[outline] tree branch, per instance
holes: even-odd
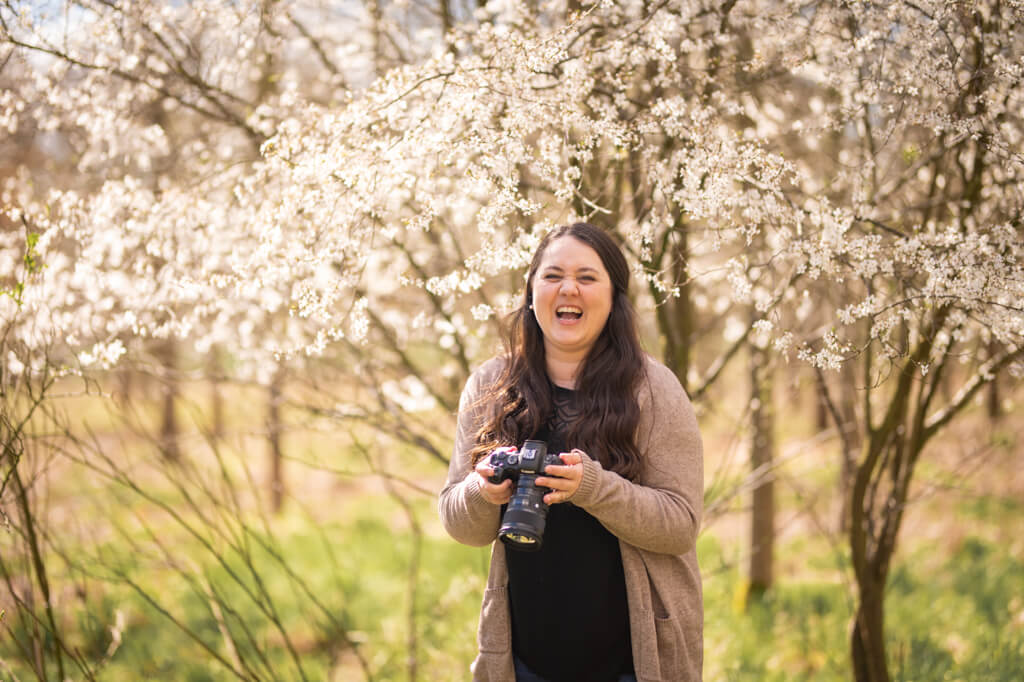
[[[988,384],[995,376],[999,372],[1013,362],[1024,357],[1024,345],[989,360],[981,366],[961,389],[948,405],[937,411],[927,418],[923,435],[924,440],[928,440],[952,420],[954,416],[964,409],[981,388]]]

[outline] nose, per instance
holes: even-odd
[[[578,293],[578,283],[574,277],[565,276],[562,280],[560,286],[560,293],[569,294]]]

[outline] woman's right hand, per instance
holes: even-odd
[[[512,479],[507,479],[498,484],[491,483],[488,479],[493,475],[493,470],[487,463],[486,459],[480,461],[475,468],[481,493],[485,500],[495,505],[500,505],[505,504],[510,500],[512,493]]]

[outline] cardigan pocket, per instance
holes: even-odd
[[[654,621],[656,636],[660,674],[661,679],[668,680],[679,680],[682,674],[681,665],[683,637],[679,619],[675,617],[664,617],[655,615]]]
[[[641,609],[643,626],[639,635],[640,655],[639,660],[634,660],[638,678],[645,680],[661,680],[673,682],[679,682],[684,674],[682,667],[683,657],[683,637],[679,618],[658,614],[646,609]],[[633,633],[635,639],[638,633]]]
[[[656,618],[650,609],[636,606],[636,610],[639,615],[639,632],[635,631],[631,632],[634,651],[634,664],[637,676],[641,680],[663,680],[659,657],[659,640],[657,633]]]
[[[478,631],[478,637],[479,649],[481,653],[503,653],[511,650],[511,633],[510,610],[508,598],[508,591],[505,585],[485,589]]]

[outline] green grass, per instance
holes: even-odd
[[[1024,664],[1024,564],[1004,546],[969,536],[951,555],[935,564],[934,548],[922,547],[900,554],[888,583],[886,607],[887,651],[894,681],[928,680],[1017,681]],[[840,581],[795,580],[785,577],[760,601],[741,612],[735,594],[743,588],[742,579],[734,573],[723,572],[705,579],[706,646],[705,677],[711,680],[850,680],[850,668],[847,635],[853,607],[853,592]],[[827,547],[810,548],[803,542],[779,549],[782,555],[796,550],[822,565],[845,563],[845,557],[828,557]],[[720,549],[713,537],[703,537],[700,546],[702,565],[714,565]]]
[[[95,666],[104,660],[112,641],[110,626],[121,621],[121,644],[98,671],[99,680],[171,679],[178,680],[226,680],[235,678],[202,644],[227,660],[249,660],[260,679],[325,680],[333,666],[335,679],[361,679],[360,662],[346,649],[340,628],[357,644],[375,680],[406,679],[409,665],[411,584],[415,583],[416,666],[430,679],[461,679],[475,648],[475,620],[487,570],[487,549],[464,547],[435,532],[434,499],[419,499],[411,506],[417,522],[429,526],[419,538],[418,562],[412,563],[416,541],[402,507],[386,496],[369,496],[346,505],[344,520],[314,522],[294,508],[271,523],[271,534],[261,530],[260,522],[246,528],[224,523],[218,530],[237,533],[239,540],[224,543],[205,528],[209,547],[151,508],[146,522],[169,552],[156,551],[156,542],[131,522],[120,524],[123,534],[100,546],[71,548],[65,561],[51,558],[51,583],[89,584],[89,589],[59,604],[59,617],[70,644]],[[32,623],[13,618],[9,608],[6,620],[15,637],[0,639],[0,657],[19,679],[35,679],[12,643],[26,640]],[[232,656],[220,631],[224,625],[237,635],[236,656]],[[218,601],[219,615],[210,605]]]
[[[251,562],[261,576],[257,582],[238,552],[227,550],[219,557],[182,537],[174,538],[176,552],[190,559],[186,577],[117,540],[97,549],[89,564],[97,569],[85,595],[61,603],[60,616],[76,647],[94,662],[102,660],[111,642],[110,626],[121,618],[123,642],[97,676],[103,680],[167,679],[197,681],[234,679],[230,673],[139,594],[145,592],[222,656],[230,658],[206,596],[189,581],[200,575],[232,611],[221,616],[239,634],[242,622],[251,629],[252,641],[238,648],[238,656],[257,662],[261,652],[267,659],[256,671],[271,671],[277,680],[328,680],[332,652],[340,650],[339,625],[357,642],[375,680],[408,680],[410,566],[415,542],[399,506],[387,497],[369,497],[342,519],[315,525],[294,510],[274,522],[274,535],[253,536]],[[893,680],[1015,680],[1024,666],[1024,565],[1002,546],[971,536],[938,564],[924,547],[901,554],[889,581],[887,608],[888,649]],[[776,587],[744,611],[736,597],[744,582],[712,529],[700,538],[699,553],[705,572],[705,674],[707,680],[849,680],[847,638],[853,599],[837,568],[845,562],[824,544],[802,540],[779,549],[781,555],[798,552],[815,565],[815,575],[833,571],[834,581],[783,575]],[[422,679],[468,680],[467,667],[475,652],[475,626],[488,563],[488,550],[461,546],[438,532],[432,500],[420,499],[412,507],[424,530],[415,581],[416,663]],[[296,652],[290,654],[270,618],[245,593],[263,585]],[[358,663],[350,654],[342,654],[332,679],[361,679]],[[4,638],[0,655],[20,679],[34,679]],[[274,552],[303,580],[310,594],[305,594],[283,569]],[[137,583],[137,592],[115,575],[115,571]],[[256,538],[273,547],[273,553],[261,548]],[[18,627],[8,611],[7,623]]]
[[[235,679],[227,667],[246,660],[261,680],[360,680],[366,668],[374,680],[407,680],[414,665],[420,680],[468,680],[490,550],[461,546],[445,535],[436,516],[436,498],[396,485],[404,500],[396,500],[345,442],[326,431],[289,432],[287,480],[292,496],[281,514],[266,519],[257,513],[266,499],[263,442],[243,429],[223,446],[224,464],[244,512],[225,515],[228,481],[215,466],[192,472],[159,466],[151,443],[119,437],[119,424],[93,405],[88,409],[110,433],[108,442],[145,492],[143,496],[63,460],[49,464],[45,501],[50,514],[47,564],[58,620],[71,648],[81,653],[102,681],[166,680],[223,681]],[[908,517],[951,531],[944,543],[904,533],[888,582],[886,620],[889,666],[894,682],[960,680],[967,682],[1019,680],[1024,664],[1024,551],[1019,532],[1024,506],[1003,488],[991,495],[982,484],[969,495],[938,496],[912,508]],[[848,633],[855,600],[844,542],[834,544],[812,529],[789,534],[777,545],[777,585],[744,609],[743,542],[729,515],[746,518],[743,499],[702,533],[698,547],[705,589],[705,680],[789,681],[850,681]],[[788,479],[801,484],[778,489],[779,523],[802,513],[832,519],[828,493],[836,483],[831,458],[810,455],[787,466]],[[8,599],[7,587],[0,581],[0,679],[35,680],[28,658],[14,643],[28,639],[33,626]],[[389,468],[429,490],[437,490],[444,475],[441,465],[406,447],[377,443],[368,432],[346,434],[376,448]],[[0,527],[0,552],[16,585],[27,585],[31,575],[16,534]],[[236,427],[250,417],[251,403],[235,400],[230,420]],[[940,461],[922,472],[931,482],[953,480]],[[195,499],[204,520],[182,503],[186,493]],[[191,459],[209,456],[206,446],[187,450]],[[235,653],[227,647],[224,628],[236,637]],[[352,477],[316,467],[363,473]],[[49,678],[56,678],[52,655],[48,660]],[[69,665],[70,679],[86,676]],[[199,538],[187,531],[182,520],[198,530]],[[244,471],[253,468],[252,488]]]

